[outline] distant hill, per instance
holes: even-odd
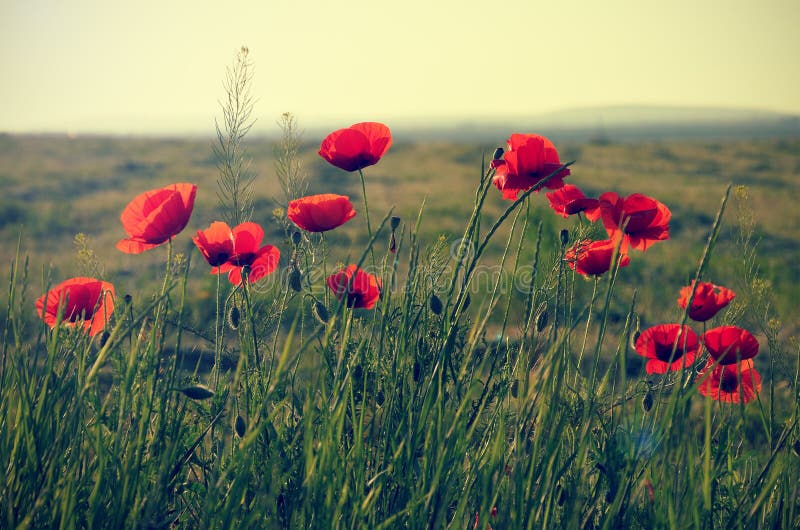
[[[498,118],[434,124],[416,123],[396,124],[393,128],[398,138],[416,138],[485,141],[506,136],[512,132],[538,132],[560,140],[585,141],[655,141],[669,139],[730,139],[800,137],[800,116],[775,112],[747,109],[664,106],[611,106],[576,108],[525,117]]]

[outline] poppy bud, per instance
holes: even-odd
[[[298,268],[292,268],[289,275],[289,285],[292,290],[299,292],[302,290],[302,274]]]
[[[641,403],[642,408],[644,412],[649,412],[653,405],[653,397],[652,392],[648,391],[644,396]]]
[[[326,325],[329,319],[329,314],[327,308],[321,302],[317,301],[313,307],[313,313],[315,317],[319,322]]]
[[[246,430],[246,423],[244,419],[241,415],[237,415],[234,426],[236,434],[241,438],[243,438]]]
[[[294,231],[292,234],[292,242],[295,246],[299,245],[302,240],[302,234],[298,231]]]
[[[197,385],[192,385],[182,388],[181,392],[189,398],[195,400],[203,400],[211,398],[215,395],[214,391],[204,385],[196,384]]]
[[[437,315],[441,314],[443,309],[443,305],[441,300],[436,294],[432,294],[429,302],[430,308],[433,313]]]
[[[399,226],[401,219],[400,217],[396,216],[392,216],[390,219],[390,226],[392,231],[395,231]]]
[[[501,147],[497,147],[494,152],[493,155],[493,160],[498,160],[502,158],[504,153],[504,149]]]
[[[238,328],[240,320],[240,312],[237,306],[232,306],[228,314],[228,321],[229,327],[233,330],[239,329]]]
[[[536,328],[537,332],[540,332],[547,326],[549,317],[546,308],[538,314],[536,320]]]
[[[130,304],[132,301],[132,296],[129,294],[125,294],[124,299],[124,300],[126,304]]]
[[[569,231],[566,229],[562,229],[560,232],[560,239],[562,246],[562,247],[566,247],[568,245],[569,241]]]
[[[106,331],[105,331],[101,334],[100,343],[100,347],[104,347],[110,337],[110,333]]]
[[[415,383],[418,383],[420,379],[421,373],[421,367],[419,362],[415,361],[413,364],[412,373],[412,378]]]

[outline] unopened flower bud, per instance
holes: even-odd
[[[560,232],[560,239],[562,246],[562,247],[566,247],[568,245],[569,241],[569,231],[566,229],[562,229]]]
[[[498,160],[502,158],[504,153],[504,149],[501,147],[497,147],[494,152],[493,155],[493,160]]]
[[[392,231],[394,231],[398,228],[401,221],[401,218],[397,216],[392,216],[390,219],[390,226]]]
[[[237,306],[232,306],[228,314],[228,321],[229,327],[233,330],[239,329],[238,328],[240,320],[240,312]]]
[[[319,322],[326,325],[329,319],[329,314],[327,308],[321,302],[317,301],[313,307],[313,313],[315,317]]]
[[[652,409],[653,403],[653,396],[652,392],[648,391],[644,396],[641,403],[642,408],[644,412],[648,412]]]
[[[246,431],[246,423],[244,419],[241,415],[237,415],[234,426],[236,434],[241,438],[243,438]]]
[[[125,304],[130,304],[132,301],[132,296],[129,294],[125,294],[124,299]]]
[[[110,333],[106,331],[102,331],[104,332],[101,335],[100,342],[100,346],[101,348],[105,346],[107,342],[110,337]]]
[[[299,245],[302,240],[302,234],[298,231],[294,231],[292,234],[292,242],[295,246]]]
[[[443,305],[441,300],[436,294],[432,294],[429,302],[430,308],[433,313],[437,315],[441,314],[443,309]]]

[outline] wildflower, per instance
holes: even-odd
[[[235,285],[242,285],[242,271],[247,267],[247,275],[248,283],[254,283],[273,272],[277,267],[280,256],[279,250],[271,245],[260,246],[264,235],[263,229],[257,224],[252,222],[246,222],[238,225],[232,229],[233,245],[233,253],[224,264],[212,269],[212,274],[228,273],[228,280]]]
[[[688,312],[689,317],[693,320],[699,322],[704,322],[712,318],[723,308],[727,306],[736,295],[732,290],[707,282],[698,282],[696,289],[694,279],[689,286],[683,287],[680,291],[678,303],[681,308],[686,309],[688,303],[694,289],[694,297]]]
[[[707,331],[703,334],[702,339],[704,345],[710,356],[717,362],[722,365],[734,364],[739,360],[743,360],[753,358],[758,354],[759,348],[759,344],[756,338],[747,330],[734,326],[721,326]]]
[[[61,322],[71,327],[79,327],[87,331],[92,337],[104,330],[114,310],[115,289],[111,283],[87,277],[76,277],[64,281],[52,288],[38,299],[35,304],[38,315],[50,328],[54,327],[59,320],[59,311],[63,311]]]
[[[699,393],[712,399],[719,401],[731,403],[747,403],[755,398],[761,390],[761,380],[760,376],[753,366],[753,361],[748,359],[731,364],[717,364],[713,358],[709,358],[708,362],[698,375],[698,389]]]
[[[159,189],[150,190],[139,195],[130,202],[123,211],[120,218],[124,229],[129,237],[121,240],[116,244],[117,248],[123,252],[131,254],[138,254],[164,243],[182,231],[188,222],[192,212],[197,188],[195,184],[179,183]]]
[[[225,263],[234,253],[233,246],[234,242],[232,230],[227,223],[218,221],[212,223],[208,229],[202,231],[198,230],[196,237],[192,238],[193,242],[201,252],[208,263],[213,267],[217,267]]]
[[[601,216],[599,201],[596,199],[586,197],[582,190],[576,186],[571,184],[566,184],[554,191],[545,194],[549,202],[552,209],[559,215],[565,218],[583,211],[587,218],[592,222],[597,221]]]
[[[371,309],[376,303],[380,295],[381,285],[380,279],[371,274],[365,272],[355,265],[350,265],[328,277],[326,282],[329,288],[333,291],[337,298],[341,299],[346,296],[348,307]]]
[[[677,324],[661,324],[644,330],[639,336],[635,344],[635,349],[638,354],[649,359],[646,365],[646,373],[651,374],[655,373],[662,374],[671,371],[677,371],[694,363],[698,352],[699,343],[697,335],[690,327]]]
[[[667,206],[652,198],[639,194],[633,194],[623,198],[613,192],[606,192],[599,196],[602,220],[610,239],[614,241],[623,240],[622,251],[627,252],[628,246],[643,251],[657,241],[669,239],[669,224],[671,213]]]
[[[565,254],[565,259],[570,267],[580,274],[587,276],[598,276],[603,274],[611,269],[615,248],[615,243],[611,240],[603,240],[590,242],[586,241],[579,242],[569,249]],[[619,266],[624,267],[629,265],[631,259],[626,255],[619,252]]]
[[[552,175],[542,186],[552,189],[558,189],[564,185],[563,178],[571,173],[568,169],[558,170],[562,165],[555,147],[550,140],[542,136],[533,134],[512,134],[507,142],[508,148],[503,154],[501,159],[496,159],[491,162],[491,166],[496,170],[493,183],[502,193],[503,199],[516,200],[520,192],[527,191],[543,179]]]
[[[392,139],[390,131],[386,125],[376,122],[364,122],[355,124],[349,127],[332,132],[322,141],[318,154],[333,165],[346,171],[356,171],[377,163],[388,150],[392,144]]]
[[[347,196],[332,194],[319,194],[305,197],[289,202],[287,216],[292,222],[300,228],[309,232],[324,232],[338,227],[353,218],[356,214],[352,204]]]

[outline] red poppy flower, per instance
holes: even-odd
[[[694,297],[690,308],[688,314],[691,319],[700,322],[704,322],[715,316],[722,308],[726,307],[735,296],[735,293],[730,289],[707,282],[700,282],[695,290]],[[677,302],[681,308],[686,309],[689,300],[692,295],[692,291],[695,284],[694,279],[689,286],[683,287],[680,291],[680,296]]]
[[[114,286],[110,283],[87,277],[76,277],[58,284],[36,301],[37,312],[47,325],[54,327],[58,321],[59,310],[63,307],[62,323],[72,327],[78,326],[88,331],[90,336],[94,336],[105,328],[114,310],[114,301],[115,291]]]
[[[584,211],[586,216],[592,223],[600,218],[599,200],[587,197],[577,186],[570,184],[566,184],[553,192],[546,193],[546,197],[550,203],[551,208],[560,216],[567,218],[571,215]]]
[[[288,218],[301,229],[311,232],[324,232],[338,227],[353,218],[356,214],[352,204],[347,196],[332,194],[319,194],[305,197],[289,202],[287,214]]]
[[[557,171],[562,165],[555,147],[550,140],[542,136],[533,134],[512,134],[507,143],[508,148],[503,155],[503,159],[493,160],[491,164],[495,171],[493,183],[502,193],[503,199],[516,200],[519,193],[530,189],[541,180]],[[570,174],[569,169],[564,169],[546,181],[542,186],[552,189],[558,189],[564,185],[563,178]]]
[[[706,331],[702,338],[704,346],[712,358],[722,365],[734,364],[739,360],[749,359],[756,356],[759,350],[759,344],[756,338],[747,330],[734,326],[722,326]]]
[[[629,245],[635,249],[644,251],[654,242],[669,239],[669,223],[671,216],[671,212],[665,205],[654,199],[640,194],[633,194],[623,198],[613,192],[606,192],[599,197],[603,223],[610,238],[616,241],[623,238],[623,250],[627,251]]]
[[[646,373],[651,374],[655,373],[662,374],[671,371],[677,371],[694,363],[698,352],[699,343],[697,335],[690,327],[677,324],[662,324],[647,329],[640,334],[635,343],[635,349],[638,354],[649,359],[646,365]]]
[[[213,267],[217,267],[225,263],[233,254],[234,240],[232,231],[228,224],[224,222],[216,221],[211,224],[208,229],[202,231],[198,230],[196,237],[192,238],[193,242],[201,252],[208,263]]]
[[[197,188],[195,184],[177,183],[160,189],[150,190],[139,195],[130,202],[123,211],[120,217],[124,230],[130,237],[117,242],[117,248],[125,253],[138,254],[162,244],[181,232],[188,222],[192,212]]]
[[[611,269],[615,247],[615,243],[611,240],[604,240],[600,241],[583,241],[579,242],[567,251],[564,258],[572,269],[585,276],[599,276]],[[626,255],[620,253],[619,263],[620,267],[628,266],[630,262],[630,258]]]
[[[745,360],[732,364],[716,364],[713,359],[709,358],[708,363],[699,373],[697,379],[699,393],[712,399],[723,402],[732,403],[747,403],[755,399],[761,389],[761,380],[760,376],[753,366],[753,360]]]
[[[243,268],[248,267],[247,278],[249,283],[253,283],[274,272],[277,268],[280,256],[279,250],[271,245],[260,246],[264,235],[263,229],[257,223],[248,222],[238,225],[232,229],[233,245],[233,253],[223,265],[213,268],[211,272],[215,274],[227,272],[229,281],[235,285],[241,285]]]
[[[347,303],[349,307],[371,309],[379,299],[381,287],[381,283],[380,279],[373,275],[365,272],[355,265],[350,265],[345,268],[329,276],[326,283],[336,296],[340,299],[346,295],[347,299]]]
[[[346,171],[355,171],[376,164],[392,145],[392,139],[390,131],[386,125],[376,122],[365,122],[355,124],[349,127],[332,132],[322,141],[318,154],[333,165]]]

